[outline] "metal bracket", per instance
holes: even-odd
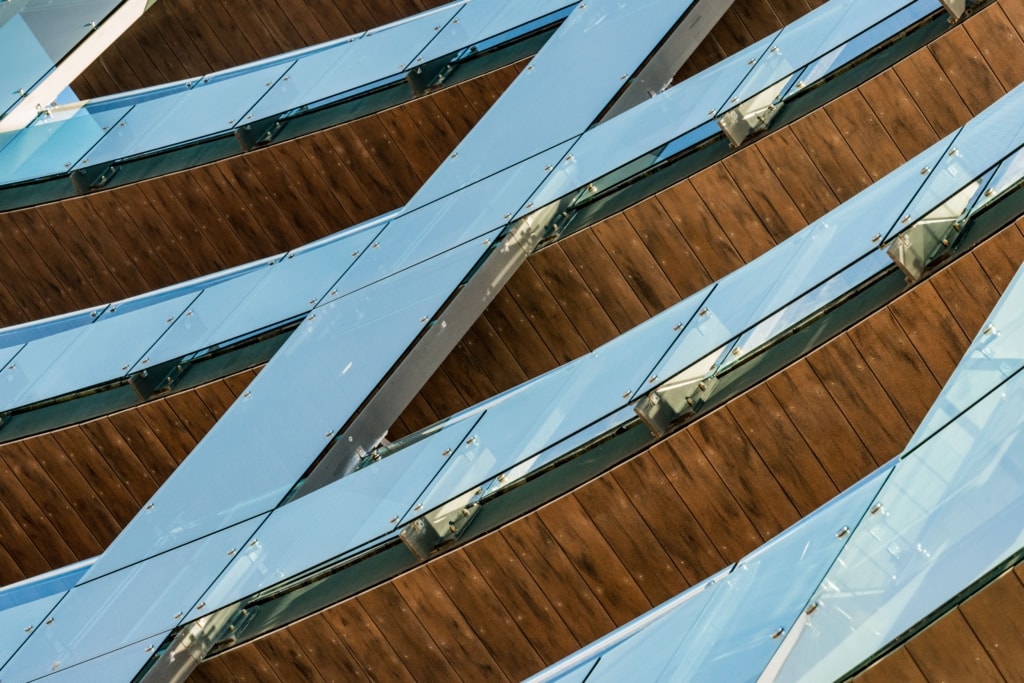
[[[954,246],[959,236],[962,217],[980,187],[980,182],[974,181],[895,238],[887,247],[886,253],[905,274],[908,282],[914,282],[920,279],[935,260]]]
[[[102,188],[109,184],[118,171],[120,166],[112,164],[103,167],[89,167],[76,170],[71,173],[71,181],[76,190],[79,194],[83,195]]]
[[[963,17],[967,10],[967,0],[940,0],[941,3],[949,13],[951,16],[951,23],[954,23]]]
[[[661,387],[647,394],[633,409],[656,437],[664,436],[669,430],[671,426],[683,418],[696,413],[707,401],[719,381],[714,375],[700,378],[680,376],[666,383]]]
[[[468,502],[476,496],[474,490],[408,523],[401,531],[399,537],[418,559],[423,561],[455,544],[479,511],[480,505],[476,502]]]
[[[782,107],[782,103],[779,99],[790,79],[786,78],[778,82],[729,110],[718,120],[718,124],[729,140],[732,147],[738,147],[754,133],[765,130]]]

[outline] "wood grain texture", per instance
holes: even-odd
[[[897,453],[1022,259],[1020,225],[1011,227],[846,334],[677,435],[530,515],[396,580],[199,667],[192,680],[343,680],[516,679],[530,674],[741,557]],[[931,143],[949,126],[1013,84],[1018,67],[999,63],[993,40],[1021,50],[1021,1],[1001,0],[946,37],[813,115],[605,222],[532,256],[405,412],[391,436],[412,431],[594,348],[753,258]],[[514,68],[391,112],[216,165],[88,197],[0,216],[0,249],[2,265],[25,277],[4,279],[0,320],[14,322],[143,291],[301,243],[398,205],[452,140],[457,140],[515,74]],[[16,580],[97,553],[179,463],[245,385],[245,376],[0,449],[0,583]],[[694,61],[707,60],[768,33],[818,2],[740,0]],[[945,71],[953,49],[974,49],[970,70],[988,68],[992,75]],[[432,126],[417,158],[401,158],[409,126]],[[942,656],[922,646],[892,660],[924,676],[932,670],[916,659]],[[213,31],[230,20],[212,10],[204,17]],[[982,86],[968,96],[957,93],[977,76]],[[953,103],[941,116],[930,110],[948,100]],[[1011,665],[987,654],[995,670]],[[250,49],[270,44],[249,36]]]

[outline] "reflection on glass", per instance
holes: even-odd
[[[1020,458],[1024,450],[1024,380],[1019,373],[903,458],[878,495],[870,513],[858,527],[815,596],[819,607],[806,621],[783,662],[779,663],[779,680],[833,680],[846,673],[1019,550],[1024,543],[1020,520],[1024,514],[1024,467]]]

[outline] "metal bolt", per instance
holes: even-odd
[[[812,614],[819,606],[817,602],[813,602],[806,608],[804,614],[808,615]]]
[[[148,653],[153,651],[154,647],[151,645],[147,645],[144,651]]]
[[[247,390],[242,394],[243,398],[249,398],[251,395],[251,391]]]
[[[785,628],[780,627],[774,631],[771,636],[772,639],[777,639],[781,637],[785,632]]]
[[[447,456],[451,454],[452,450],[450,448],[446,448],[442,453],[443,456]]]
[[[870,514],[876,514],[882,510],[883,506],[880,502],[876,502],[871,508],[870,510]]]
[[[333,430],[330,430],[325,433],[325,438],[329,438],[333,436],[334,432]]]
[[[836,534],[837,538],[844,538],[849,532],[849,527],[847,526],[843,526]]]
[[[173,618],[176,620],[178,620],[182,618],[183,617],[183,613],[181,612],[179,612],[175,614]]]
[[[880,233],[876,233],[871,239],[872,242],[875,243],[879,242],[881,239],[881,235]]]
[[[154,504],[152,503],[148,503],[150,504],[147,504],[145,509],[147,510],[151,510],[154,509]]]
[[[200,610],[205,608],[206,604],[205,602],[201,602],[195,607]]]
[[[48,625],[52,625],[54,622],[54,618],[52,617],[50,617],[45,620],[45,624]]]
[[[926,175],[930,172],[931,168],[926,166],[921,169],[920,174],[922,175]]]
[[[631,396],[632,392],[631,390],[628,390],[624,392],[623,391],[622,398],[628,398]]]
[[[227,556],[232,556],[236,553],[236,549],[233,548],[226,552]]]
[[[427,322],[428,318],[426,316],[422,316],[424,317],[421,317],[419,322],[422,323],[423,323]]]
[[[417,511],[422,509],[423,505],[418,503],[418,504],[415,505],[413,509]]]
[[[399,519],[397,516],[395,516],[390,519],[390,523],[393,524],[397,523]]]
[[[673,326],[673,330],[677,332],[681,330],[683,326],[682,323],[678,323]]]

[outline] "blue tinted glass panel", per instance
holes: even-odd
[[[533,155],[576,136],[588,128],[623,85],[622,75],[632,73],[691,4],[690,0],[680,3],[666,3],[655,0],[639,0],[628,3],[597,0],[585,3],[573,11],[546,45],[456,148],[457,157],[448,159],[416,194],[407,206],[412,209],[445,195]],[[577,82],[587,82],[587,88],[570,87]],[[535,106],[540,97],[545,106]]]
[[[418,502],[425,510],[429,510],[489,480],[516,464],[586,427],[596,418],[618,410],[633,400],[638,389],[646,384],[651,369],[678,333],[674,328],[672,315],[663,314],[641,325],[634,334],[618,338],[591,353],[515,389],[484,405],[486,412],[473,430],[470,438],[455,451],[440,474]]]
[[[357,261],[336,286],[340,294],[353,291],[468,240],[479,238],[508,222],[548,174],[546,167],[557,163],[569,148],[569,144],[563,144],[418,209],[407,211],[387,225],[371,247]]]
[[[782,665],[779,680],[835,680],[1024,546],[1024,532],[1019,522],[1024,514],[1024,475],[1019,456],[1024,450],[1024,383],[1019,373],[900,461],[877,497],[878,509],[863,520],[816,593],[819,608],[807,618],[807,627],[797,636]]]
[[[6,380],[14,391],[5,393],[0,400],[0,410],[28,404],[126,375],[152,344],[177,318],[195,297],[190,293],[143,308],[132,310],[107,311],[93,324],[59,333],[30,343],[18,355],[13,369],[5,368],[0,374],[0,383]]]
[[[248,114],[255,120],[282,113],[301,105],[315,102],[401,72],[412,63],[415,57],[457,11],[458,7],[446,6],[385,27],[373,30],[324,51],[300,58],[287,74],[288,81],[283,80],[266,95]]]
[[[849,538],[848,533],[839,538],[841,528],[853,528],[861,519],[888,475],[889,469],[872,475],[739,562],[731,573],[717,585],[705,612],[686,637],[677,639],[678,648],[669,656],[661,675],[669,680],[741,681],[756,680],[782,641],[773,635],[781,628],[787,631],[807,605],[816,587]]]
[[[55,605],[64,597],[64,591],[26,602],[0,609],[0,668],[10,658],[35,629],[39,627]]]
[[[982,328],[975,337],[974,341],[908,444],[907,451],[914,448],[996,386],[1017,372],[1024,364],[1024,349],[1020,346],[1024,335],[1024,270],[1019,270]]]
[[[263,517],[249,521],[120,571],[86,583],[81,583],[69,592],[50,614],[51,621],[36,630],[0,674],[4,679],[25,680],[49,673],[55,661],[66,667],[145,639],[153,638],[177,625],[228,563],[231,556],[244,548]]]
[[[140,102],[89,153],[87,159],[80,162],[81,166],[119,159],[159,149],[232,129],[241,123],[244,116],[257,100],[264,95],[290,66],[290,62],[259,66],[243,72],[229,72],[197,81],[191,88],[179,87],[161,97]]]
[[[153,509],[138,514],[98,561],[88,576],[95,577],[156,553],[174,547],[275,507],[317,456],[414,339],[477,260],[483,248],[474,243],[448,252],[415,267],[318,308],[291,336],[249,387],[249,391],[236,401],[152,499]]]
[[[472,425],[472,421],[449,427],[306,496],[301,497],[275,510],[256,535],[257,542],[235,557],[227,571],[203,598],[207,607],[192,614],[193,618],[212,611],[294,576],[395,530],[398,522],[413,505],[417,497],[446,461],[445,450],[456,448]]]
[[[338,278],[355,259],[352,252],[362,252],[376,233],[376,229],[350,231],[317,247],[291,253],[286,257],[240,277],[206,289],[146,355],[151,365],[183,356],[238,337],[308,312],[318,303]]]
[[[130,681],[147,663],[161,643],[171,632],[167,631],[89,661],[64,669],[60,669],[54,674],[43,679],[47,683],[95,683],[99,681]]]
[[[0,69],[0,115],[18,103],[20,99],[19,91],[29,91],[55,64],[21,16],[13,18],[0,28],[0,55],[3,55],[3,63],[7,65],[17,65],[17,67]]]
[[[126,105],[119,107],[93,107],[86,105],[72,110],[55,112],[52,118],[42,118],[21,131],[0,153],[0,185],[52,175],[67,173],[122,117],[131,107]]]
[[[857,34],[911,3],[913,0],[878,0],[871,2],[862,2],[858,0],[832,0],[782,30],[769,50],[756,66],[733,96],[740,102],[746,100],[805,66],[817,57],[844,43]]]
[[[545,15],[577,3],[568,3],[564,0],[518,0],[512,3],[501,0],[472,0],[463,6],[457,15],[458,22],[449,21],[417,58],[417,63],[430,61],[472,45],[480,41],[512,29]]]
[[[51,335],[90,324],[98,317],[105,307],[100,307],[89,310],[76,312],[11,327],[0,329],[0,348],[16,346]]]
[[[728,101],[729,96],[741,80],[752,68],[748,62],[757,59],[768,47],[769,39],[765,39],[646,101],[587,131],[573,147],[572,158],[561,160],[542,187],[531,199],[532,205],[540,207],[661,146],[667,141],[711,121]],[[708,132],[708,136],[720,134],[716,123]]]

